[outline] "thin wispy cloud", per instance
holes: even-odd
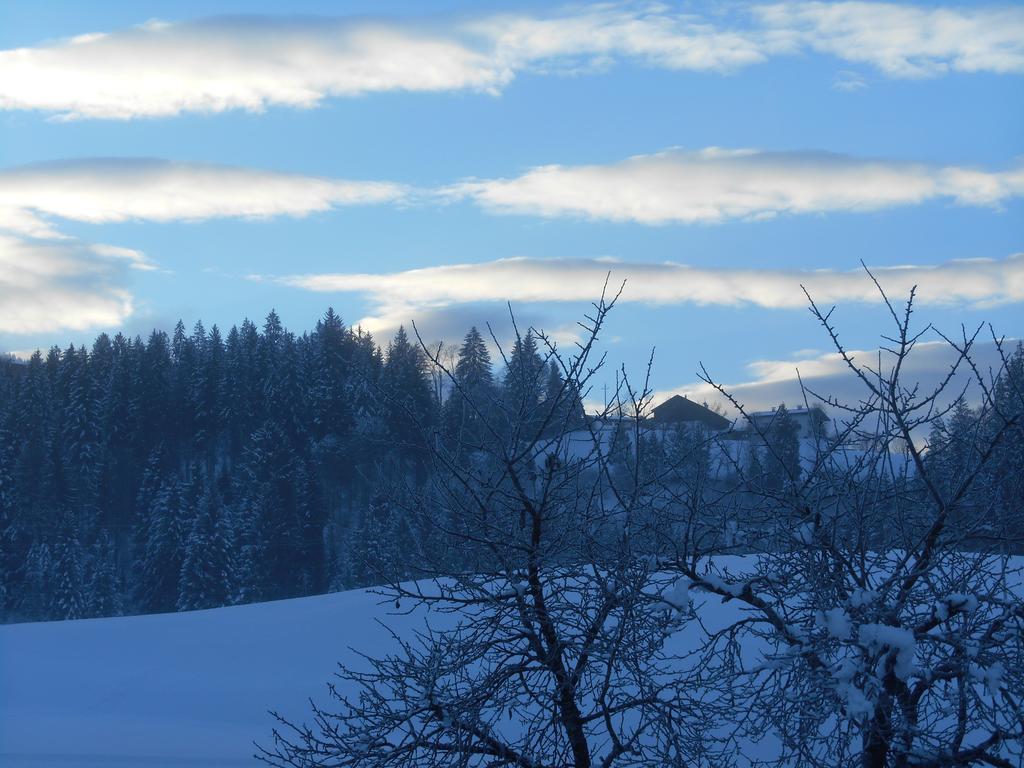
[[[843,358],[835,352],[800,355],[789,359],[764,359],[753,361],[746,366],[747,377],[731,382],[719,382],[747,411],[766,409],[780,404],[803,405],[805,396],[802,386],[808,388],[807,398],[812,404],[816,402],[811,392],[834,398],[838,403],[855,404],[865,396],[864,385],[852,373]],[[944,340],[929,340],[918,343],[901,368],[904,382],[920,384],[922,391],[929,391],[941,382],[957,359],[957,353]],[[713,387],[700,379],[687,384],[653,394],[653,402],[660,402],[676,394],[683,394],[692,399],[718,404],[731,411],[733,406]],[[974,359],[981,374],[997,373],[1003,364],[998,348],[990,341],[982,341],[973,348]],[[895,361],[892,353],[877,349],[848,350],[857,365],[888,371]],[[969,397],[977,392],[971,388],[970,372],[962,371],[949,390],[958,392],[966,385]],[[842,418],[842,413],[837,411],[832,415]]]
[[[123,119],[170,116],[186,112],[260,111],[272,106],[311,108],[330,98],[381,92],[500,92],[521,73],[576,72],[606,68],[623,61],[666,70],[727,73],[777,57],[817,52],[874,68],[889,77],[916,78],[954,72],[1024,73],[1024,8],[978,6],[932,9],[911,5],[849,2],[740,5],[705,16],[650,3],[619,3],[569,7],[546,14],[500,13],[410,21],[360,18],[230,17],[171,22],[151,21],[129,29],[87,32],[74,38],[0,52],[0,108],[46,111],[63,118]]]
[[[847,70],[843,70],[836,73],[833,79],[831,86],[833,90],[850,93],[866,89],[868,86],[866,79],[857,72]]]
[[[1001,171],[867,159],[822,152],[768,152],[751,149],[711,148],[695,151],[673,150],[602,165],[547,165],[534,168],[515,178],[470,180],[451,186],[446,193],[453,199],[469,199],[493,212],[554,217],[570,216],[656,225],[672,223],[714,223],[732,219],[763,219],[786,213],[793,214],[866,211],[943,200],[966,206],[994,206],[1024,193],[1024,166]]]
[[[904,78],[932,77],[952,72],[1024,73],[1024,9],[1013,4],[993,5],[967,5],[939,8],[907,4],[864,2],[788,2],[784,3],[751,6],[751,12],[765,28],[774,31],[795,49],[817,51],[849,62],[870,65],[889,77]]]
[[[124,264],[147,263],[140,254],[106,246],[93,246],[71,241],[35,241],[0,234],[0,333],[21,334],[110,327],[123,323],[134,312],[134,300],[124,284]]]
[[[158,222],[195,221],[226,217],[259,219],[277,216],[302,216],[343,206],[395,201],[405,195],[402,186],[380,182],[357,182],[222,166],[170,162],[161,160],[108,158],[41,164],[0,171],[0,304],[3,308],[0,332],[21,334],[115,326],[132,314],[134,301],[128,290],[124,268],[149,271],[159,268],[144,252],[119,245],[81,242],[61,232],[61,220],[100,224],[140,221]]]
[[[104,158],[33,165],[0,171],[0,228],[34,237],[61,238],[52,218],[99,224],[136,220],[157,222],[192,221],[226,217],[259,219],[277,216],[303,216],[341,206],[393,202],[405,195],[402,185],[371,181],[367,182],[332,179],[225,166],[179,163],[153,159]]]
[[[615,287],[626,281],[621,301],[665,305],[676,304],[750,306],[774,309],[799,309],[807,306],[804,288],[820,303],[879,303],[879,292],[864,271],[702,268],[673,263],[641,264],[605,259],[540,259],[514,258],[475,264],[448,265],[383,274],[350,273],[316,274],[253,278],[320,293],[354,293],[366,296],[377,309],[359,322],[372,332],[381,332],[438,309],[481,302],[591,302],[599,296],[606,279]],[[1024,253],[1001,260],[980,259],[953,261],[931,266],[878,267],[871,270],[892,295],[901,296],[917,285],[920,305],[957,305],[979,308],[1024,301]]]

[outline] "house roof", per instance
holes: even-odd
[[[698,422],[703,424],[712,429],[721,430],[730,428],[730,421],[705,406],[690,400],[684,396],[674,395],[653,409],[653,417],[655,422],[662,423],[675,423]]]
[[[824,409],[816,405],[809,408],[804,406],[792,407],[787,407],[787,412],[790,416],[797,417],[812,415],[818,419],[828,419]],[[770,410],[758,411],[748,413],[748,418],[753,420],[770,419],[774,417],[777,413],[777,409],[774,408]]]

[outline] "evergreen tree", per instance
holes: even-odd
[[[239,597],[244,601],[276,599],[301,595],[304,579],[302,556],[303,552],[303,527],[308,514],[308,487],[298,459],[279,428],[268,422],[253,434],[246,452],[239,490],[239,514],[237,523],[241,540],[238,579]]]
[[[141,611],[150,613],[169,612],[176,610],[179,577],[184,558],[185,516],[183,493],[178,480],[173,475],[164,480],[156,494],[148,514],[145,529],[145,545],[136,584],[136,600]]]
[[[27,555],[24,568],[25,575],[24,584],[24,591],[14,606],[24,618],[35,620],[44,620],[50,618],[54,599],[54,564],[50,546],[46,542],[38,541],[32,544]]]
[[[508,359],[504,379],[504,398],[505,406],[510,412],[509,419],[517,425],[524,438],[531,439],[541,426],[539,422],[541,413],[537,406],[544,393],[544,381],[545,364],[538,351],[537,341],[531,329],[523,336],[517,336]],[[530,414],[531,418],[524,420],[518,417],[525,414]]]
[[[476,327],[472,327],[466,335],[459,351],[454,370],[454,377],[457,385],[444,405],[443,412],[445,431],[450,444],[461,449],[479,445],[487,436],[487,419],[493,415],[494,383],[491,357],[482,336]]]
[[[98,502],[98,497],[101,456],[101,439],[99,433],[98,400],[85,346],[78,349],[70,347],[65,354],[61,363],[63,384],[62,389],[65,398],[61,424],[63,433],[62,444],[65,448],[62,459],[68,472],[68,483],[73,502],[78,509],[94,513]]]
[[[313,341],[315,352],[312,388],[312,399],[316,436],[320,439],[329,438],[333,444],[340,444],[348,437],[353,425],[352,405],[347,395],[352,347],[351,338],[340,318],[329,308],[323,320],[318,322]]]
[[[74,521],[69,514],[65,520],[58,537],[53,559],[51,617],[55,619],[78,619],[87,615],[87,603],[83,588],[84,567],[82,548]]]
[[[172,414],[168,407],[171,401],[172,364],[168,337],[165,333],[154,330],[145,345],[140,348],[140,359],[136,371],[136,379],[132,387],[131,411],[136,424],[136,449],[146,456],[158,442],[167,441],[174,432],[169,427]]]
[[[371,334],[358,329],[351,337],[352,349],[352,375],[349,385],[350,400],[356,427],[362,435],[378,436],[382,428],[379,417],[379,390],[384,362],[381,349],[377,346]]]
[[[397,449],[411,455],[421,447],[423,431],[430,426],[433,420],[433,397],[428,379],[425,373],[425,362],[421,350],[410,342],[404,328],[400,327],[389,347],[381,378],[381,387],[385,401],[383,405],[387,430]]]
[[[102,530],[98,536],[92,550],[90,561],[90,572],[86,594],[87,615],[95,617],[116,616],[121,614],[123,609],[116,563],[116,552],[113,540],[106,530]]]
[[[232,592],[230,548],[231,540],[227,525],[227,517],[215,484],[211,484],[205,491],[201,499],[186,542],[183,562],[179,577],[177,609],[181,611],[210,608],[228,604]]]
[[[763,434],[763,446],[753,446],[751,451],[752,463],[751,477],[763,488],[775,491],[781,491],[791,487],[800,476],[799,426],[789,413],[785,405],[781,404],[774,412]]]
[[[23,568],[28,551],[28,542],[15,518],[15,492],[11,458],[13,450],[9,443],[6,430],[0,428],[0,623],[5,619],[17,596],[23,588],[24,573]]]
[[[993,459],[986,468],[987,477],[984,485],[995,498],[999,518],[993,526],[993,533],[1018,551],[1024,548],[1024,343],[1018,342],[1014,351],[1009,355],[1006,366],[997,379],[994,389],[995,407],[1008,418],[1016,418],[1016,422],[1004,434],[996,448]],[[992,438],[1000,427],[999,416],[994,413],[988,413],[983,428],[986,437]]]
[[[472,393],[488,390],[493,384],[492,361],[484,339],[477,328],[473,325],[467,333],[460,348],[454,372],[457,381],[461,387]]]
[[[12,419],[12,432],[20,441],[20,449],[14,459],[13,484],[21,521],[33,539],[38,540],[54,523],[45,519],[56,506],[60,480],[49,470],[58,469],[53,461],[55,432],[54,395],[51,376],[48,367],[50,362],[44,362],[40,352],[36,351],[29,360],[19,392]]]

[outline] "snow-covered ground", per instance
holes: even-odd
[[[297,721],[309,720],[309,697],[329,702],[326,686],[340,662],[359,667],[360,661],[350,649],[379,656],[394,648],[394,641],[378,620],[405,636],[425,619],[424,611],[405,616],[368,589],[328,595],[183,613],[0,626],[0,766],[14,768],[105,768],[109,766],[139,766],[143,768],[196,768],[259,765],[252,756],[254,740],[270,746],[271,708]],[[736,603],[724,607],[713,597],[701,612],[705,620],[734,616]],[[678,650],[694,642],[695,624],[672,638]],[[437,628],[450,624],[453,617],[434,614],[430,623]]]
[[[266,711],[271,707],[302,720],[307,714],[309,696],[326,697],[325,685],[349,646],[376,653],[389,646],[390,638],[374,619],[385,619],[398,629],[416,619],[386,615],[393,605],[378,605],[380,597],[359,590],[323,596],[186,613],[0,626],[0,765],[10,768],[139,766],[158,768],[252,765],[253,740],[267,743],[273,721]]]
[[[139,766],[143,768],[190,768],[255,765],[253,741],[268,744],[273,721],[267,710],[272,708],[297,721],[309,719],[308,697],[327,701],[326,686],[340,661],[358,666],[358,659],[349,648],[379,656],[393,648],[393,640],[378,619],[406,637],[424,618],[424,613],[395,614],[395,605],[368,591],[356,590],[323,596],[184,613],[0,626],[0,766],[15,768],[105,768],[109,766]],[[706,627],[713,628],[737,617],[738,602],[723,603],[716,596],[689,596]],[[677,653],[695,645],[699,625],[692,623],[669,640]],[[718,566],[739,565],[743,558],[721,558]],[[750,747],[762,753],[776,749],[766,742]],[[453,620],[448,616],[430,622],[438,627]]]

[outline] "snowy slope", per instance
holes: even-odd
[[[266,741],[273,723],[266,710],[272,707],[301,719],[308,713],[307,697],[325,695],[325,684],[349,646],[378,653],[390,643],[387,634],[373,619],[380,618],[399,628],[416,620],[409,617],[387,617],[390,605],[378,605],[379,597],[360,590],[323,596],[186,613],[0,626],[0,765],[75,768],[119,765],[158,768],[252,765],[252,740]]]
[[[394,646],[380,619],[404,636],[424,621],[424,614],[394,614],[394,605],[363,589],[322,596],[185,613],[0,626],[0,766],[7,768],[98,768],[110,766],[139,766],[143,768],[194,768],[258,765],[252,757],[254,739],[268,745],[273,721],[266,710],[273,708],[298,721],[309,719],[309,696],[327,700],[326,688],[339,660],[358,667],[358,659],[349,648],[380,656]],[[691,595],[698,614],[710,630],[737,618],[738,602]],[[694,644],[698,626],[694,623],[669,639],[676,652]],[[763,757],[774,749],[768,740],[753,748]],[[453,620],[449,617],[433,617],[432,624],[439,627]],[[721,558],[720,565],[744,558]]]

